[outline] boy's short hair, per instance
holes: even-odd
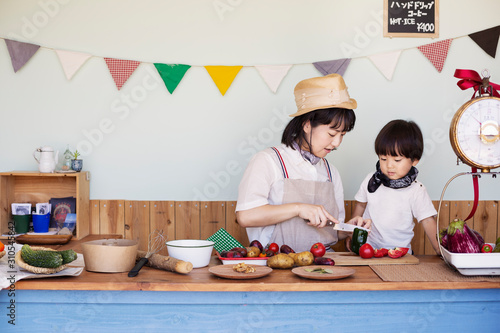
[[[403,156],[412,160],[420,160],[422,156],[424,146],[422,133],[419,127],[415,122],[398,119],[391,121],[384,126],[379,133],[375,141],[375,151],[377,155]]]

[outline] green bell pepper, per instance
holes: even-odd
[[[369,232],[363,229],[355,228],[353,232],[353,234],[351,244],[351,250],[355,253],[359,255],[359,250],[361,246],[367,242],[368,233]]]

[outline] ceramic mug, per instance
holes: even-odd
[[[15,230],[16,234],[20,234],[29,232],[29,228],[31,217],[31,215],[13,215],[14,225]]]
[[[50,216],[50,212],[49,214],[45,214],[41,215],[35,214],[32,215],[33,224],[34,232],[37,233],[45,233],[49,231]]]

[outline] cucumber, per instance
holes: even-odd
[[[56,251],[34,250],[27,244],[24,244],[21,250],[21,256],[24,261],[31,266],[47,268],[57,268],[63,264],[63,258],[61,254]]]
[[[57,253],[61,254],[63,260],[63,264],[66,264],[71,262],[77,259],[77,254],[74,250],[70,249],[71,250],[57,251]]]

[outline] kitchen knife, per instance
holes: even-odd
[[[335,223],[332,221],[328,221],[327,224],[327,226],[329,226],[333,225],[333,229],[339,231],[350,232],[354,232],[354,229],[357,228],[368,231],[371,231],[368,229],[363,227],[350,224],[342,223]]]

